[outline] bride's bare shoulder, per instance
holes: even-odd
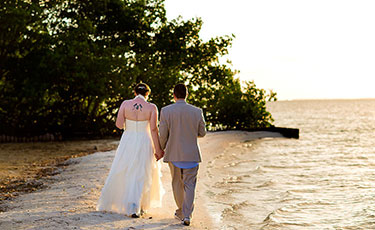
[[[156,110],[158,109],[156,105],[154,103],[148,102],[149,106],[153,109],[157,109]]]
[[[134,100],[132,99],[128,99],[126,100],[125,100],[121,103],[124,104],[129,104]]]
[[[130,104],[131,106],[131,100],[124,100],[121,104],[120,108],[124,108],[129,107]]]

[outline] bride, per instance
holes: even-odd
[[[116,126],[121,129],[124,129],[117,151],[96,208],[99,211],[106,211],[120,213],[136,218],[140,217],[149,207],[160,207],[163,190],[160,178],[160,162],[157,162],[164,154],[160,146],[157,124],[158,114],[158,108],[153,104],[146,101],[151,90],[147,84],[140,83],[135,86],[135,91],[136,97],[131,100],[126,100],[121,104],[116,121]],[[156,161],[153,155],[155,150]]]

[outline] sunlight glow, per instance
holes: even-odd
[[[278,98],[282,100],[289,99],[324,98],[375,98],[375,91],[373,87],[375,83],[375,29],[373,31],[375,2],[360,0],[289,0],[281,1],[275,0],[261,1],[249,0],[245,1],[235,0],[231,1],[217,0],[166,0],[167,18],[173,19],[181,14],[185,20],[200,16],[204,22],[200,36],[205,41],[212,37],[234,34],[236,36],[227,58],[233,62],[233,68],[241,71],[238,75],[241,80],[254,80],[257,86],[266,89],[271,89],[278,93]]]

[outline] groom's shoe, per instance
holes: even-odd
[[[141,216],[135,213],[130,216],[133,218],[139,218]]]
[[[185,218],[182,220],[182,224],[186,226],[189,226],[190,224],[190,219],[189,218]]]

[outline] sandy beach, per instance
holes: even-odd
[[[51,177],[46,188],[30,193],[21,195],[7,202],[8,211],[0,213],[0,229],[127,229],[181,229],[185,228],[196,229],[220,229],[219,223],[213,219],[207,209],[207,205],[210,187],[210,181],[207,172],[207,166],[217,155],[222,153],[234,144],[266,137],[281,137],[279,133],[265,132],[255,132],[228,131],[222,132],[208,133],[206,137],[199,140],[202,152],[202,161],[199,172],[195,207],[191,227],[185,227],[177,220],[172,217],[176,207],[174,202],[170,184],[171,180],[168,165],[162,162],[162,180],[165,191],[162,208],[152,209],[142,218],[134,219],[119,214],[96,212],[95,208],[100,192],[110,168],[115,152],[116,151],[98,152],[82,157],[69,159],[59,173]]]

